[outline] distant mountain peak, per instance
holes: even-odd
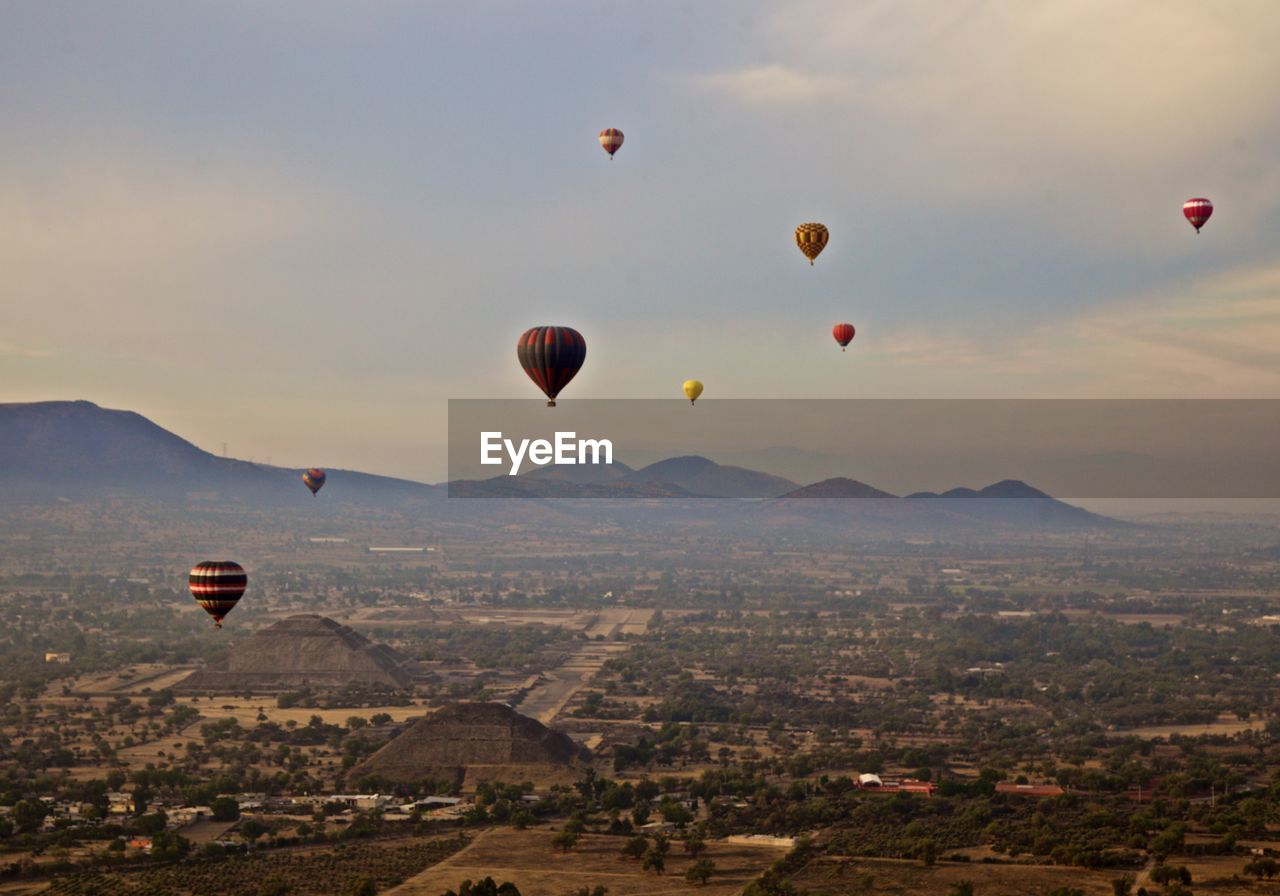
[[[1009,499],[1040,499],[1055,500],[1048,494],[1020,480],[1005,479],[978,490],[966,487],[957,487],[941,493],[931,492],[919,492],[906,496],[911,499],[962,498]]]
[[[100,494],[113,491],[142,496],[184,497],[191,493],[211,493],[263,503],[297,503],[312,500],[299,478],[300,471],[215,456],[134,411],[105,409],[86,399],[0,404],[0,491],[38,500],[77,494]],[[372,500],[380,503],[433,494],[439,490],[426,485],[330,468],[330,474],[340,474],[325,493],[330,500],[338,494],[349,500]]]
[[[893,498],[897,496],[861,482],[845,477],[835,477],[811,484],[781,495],[783,499],[798,498],[846,499],[851,498]]]
[[[721,464],[700,455],[686,455],[655,462],[626,476],[628,481],[639,483],[665,483],[676,486],[695,496],[741,498],[769,498],[776,497],[796,488],[797,484],[782,477],[741,467]]]

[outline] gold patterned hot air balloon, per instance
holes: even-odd
[[[795,241],[800,250],[809,260],[811,265],[827,244],[829,236],[826,226],[820,223],[813,222],[801,224],[795,231]]]

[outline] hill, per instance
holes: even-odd
[[[797,484],[784,478],[740,467],[720,464],[701,456],[682,456],[656,462],[640,469],[633,469],[617,461],[613,465],[536,468],[519,476],[500,475],[481,480],[455,481],[448,484],[451,497],[493,497],[600,498],[624,499],[645,498],[772,498],[797,488]]]
[[[173,688],[179,692],[267,693],[304,687],[337,688],[354,682],[385,689],[403,690],[412,687],[412,679],[406,668],[406,660],[386,645],[375,644],[355,631],[328,618],[313,614],[302,614],[288,617],[254,633],[248,640],[234,648],[223,665],[198,669]]]
[[[134,412],[101,408],[89,401],[55,401],[23,404],[0,404],[0,485],[8,495],[39,500],[117,492],[143,497],[180,497],[197,493],[275,503],[294,503],[312,499],[299,480],[301,470],[260,464],[216,456]],[[329,468],[324,498],[382,504],[437,496],[442,489],[409,481]]]
[[[863,498],[886,499],[894,499],[896,496],[858,481],[842,477],[838,477],[821,481],[786,493],[780,496],[785,499],[804,498],[833,499]]]
[[[429,778],[456,782],[486,780],[553,782],[574,780],[591,753],[567,736],[521,714],[504,703],[456,703],[413,723],[349,773],[351,781],[373,774],[395,783],[418,783]]]
[[[1057,499],[1019,480],[1003,480],[981,489],[957,488],[941,493],[922,492],[909,495],[906,500],[924,503],[951,513],[984,521],[1009,525],[1026,525],[1039,527],[1074,528],[1119,527],[1128,524],[1095,514]]]
[[[630,483],[661,483],[679,488],[692,495],[703,497],[736,498],[770,498],[779,496],[797,488],[798,484],[785,478],[740,467],[720,464],[702,456],[682,456],[653,463],[628,475],[625,480]]]
[[[332,468],[318,506],[299,480],[301,471],[215,456],[134,412],[104,409],[88,401],[0,405],[0,492],[15,503],[98,497],[154,499],[179,508],[198,496],[206,509],[226,500],[266,510],[328,507],[337,515],[341,504],[352,503],[408,512],[414,517],[487,527],[504,524],[641,527],[688,524],[743,531],[791,523],[838,537],[875,528],[893,536],[973,526],[1072,530],[1122,524],[1071,506],[1016,480],[1004,480],[980,490],[956,489],[941,493],[916,493],[903,499],[851,478],[835,478],[804,486],[783,477],[694,456],[671,457],[636,470],[622,463],[539,469],[524,474],[434,485]],[[599,501],[508,500],[499,508],[488,502],[442,500],[446,498],[595,498]]]

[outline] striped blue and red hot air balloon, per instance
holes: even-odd
[[[585,359],[586,350],[585,341],[580,333],[572,328],[560,326],[538,326],[525,331],[519,339],[517,349],[518,359],[525,372],[546,395],[548,407],[555,407],[557,395],[574,377],[580,369]]]
[[[220,629],[224,618],[236,605],[247,588],[247,576],[243,568],[238,563],[231,561],[204,561],[192,568],[189,574],[189,588],[194,598],[213,619],[215,628]]]
[[[316,468],[311,468],[304,471],[301,479],[314,496],[324,485],[327,478],[326,474],[322,469]]]

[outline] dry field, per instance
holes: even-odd
[[[796,886],[816,896],[843,896],[862,893],[891,894],[895,896],[936,896],[947,893],[955,882],[971,881],[978,896],[1043,896],[1060,887],[1080,888],[1088,896],[1112,896],[1111,882],[1124,873],[1116,870],[1092,871],[1077,867],[1027,864],[940,863],[928,869],[919,862],[903,860],[819,858],[790,880]],[[1280,892],[1280,885],[1259,883],[1238,876],[1247,859],[1240,857],[1211,857],[1188,859],[1174,857],[1169,863],[1186,866],[1194,878],[1191,888],[1195,893],[1212,893],[1216,896],[1246,896]],[[1136,875],[1136,884],[1156,894],[1161,888],[1151,882],[1145,871]]]
[[[562,896],[581,887],[607,886],[610,896],[646,896],[671,893],[734,896],[785,852],[776,848],[709,843],[706,856],[716,863],[716,871],[705,888],[684,881],[684,873],[690,862],[679,843],[673,841],[665,875],[643,872],[639,861],[624,859],[620,853],[624,838],[585,834],[573,850],[565,854],[551,847],[552,831],[486,830],[460,852],[387,892],[400,896],[438,896],[467,879],[477,880],[491,875],[497,882],[510,881],[516,885],[523,896]]]
[[[71,685],[72,692],[93,695],[135,695],[144,692],[156,692],[169,687],[189,675],[194,666],[172,666],[161,664],[135,664],[124,669],[109,673],[85,676],[74,681]],[[54,682],[59,688],[63,682]]]
[[[215,860],[196,860],[128,869],[91,870],[55,878],[44,892],[54,896],[259,896],[268,884],[282,884],[291,896],[338,896],[351,892],[357,882],[371,879],[381,893],[455,851],[462,842],[456,838],[408,838],[289,849],[267,850]]]
[[[1113,733],[1117,736],[1133,736],[1144,739],[1168,738],[1174,735],[1180,735],[1184,737],[1197,737],[1203,735],[1214,735],[1231,736],[1248,730],[1261,731],[1266,727],[1266,719],[1241,720],[1234,717],[1221,717],[1216,722],[1198,725],[1181,725],[1151,726],[1118,730]]]
[[[257,717],[260,711],[271,721],[282,725],[291,720],[304,727],[313,716],[320,716],[325,724],[344,725],[347,719],[356,716],[367,718],[379,713],[386,713],[396,722],[406,719],[430,714],[433,710],[422,705],[392,706],[378,706],[330,709],[295,707],[287,709],[279,709],[276,696],[258,696],[247,700],[242,696],[216,696],[202,697],[193,705],[200,710],[202,718],[193,731],[198,733],[200,724],[225,718],[235,718],[242,727],[251,728],[258,724]]]
[[[1043,865],[1007,865],[970,863],[940,863],[929,869],[915,861],[876,859],[823,859],[814,862],[790,880],[796,887],[817,896],[842,896],[865,893],[888,894],[895,896],[940,896],[949,892],[953,884],[962,881],[971,881],[978,896],[1044,896],[1059,887],[1075,887],[1083,890],[1087,896],[1110,896],[1113,892],[1110,882],[1119,873],[1093,872],[1078,868]]]

